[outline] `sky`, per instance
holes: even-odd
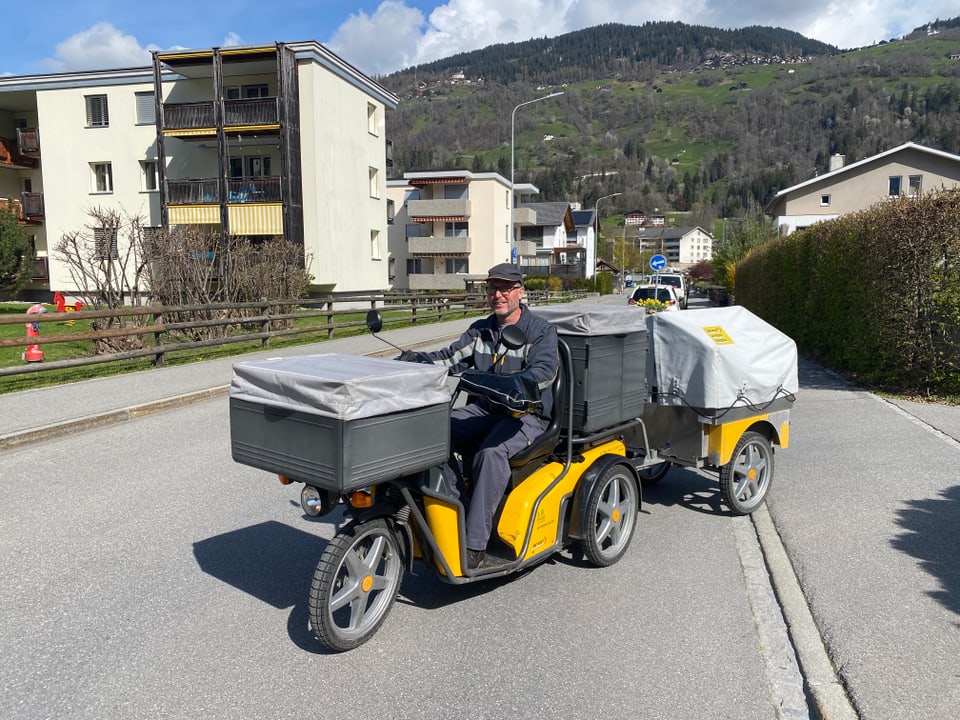
[[[494,44],[561,35],[579,29],[609,23],[637,25],[656,20],[672,20],[720,28],[736,28],[754,25],[782,27],[847,50],[899,37],[938,18],[947,19],[960,15],[956,0],[915,0],[909,3],[874,0],[694,0],[526,0],[275,0],[276,4],[262,0],[167,0],[162,3],[137,3],[126,0],[86,0],[70,4],[58,0],[7,3],[4,10],[5,37],[0,47],[0,75],[25,75],[151,65],[150,51],[265,44],[281,41],[317,40],[368,75],[375,76]]]

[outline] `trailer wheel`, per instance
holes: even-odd
[[[403,573],[403,562],[397,537],[386,518],[376,518],[363,522],[353,522],[341,531],[329,544],[322,555],[315,572],[309,596],[309,614],[313,631],[318,640],[336,652],[350,650],[364,643],[379,629],[393,606]]]
[[[751,513],[762,503],[769,489],[774,474],[774,457],[771,443],[766,437],[756,432],[748,431],[739,440],[730,461],[720,468],[719,480],[723,501],[734,514],[743,515]]]
[[[670,470],[672,465],[669,461],[638,468],[638,473],[642,487],[652,487],[661,481],[667,474]]]
[[[639,494],[635,478],[629,469],[622,464],[616,464],[607,469],[592,487],[587,500],[587,531],[582,542],[585,555],[590,562],[598,566],[607,566],[617,562],[627,549],[633,536],[639,509]]]

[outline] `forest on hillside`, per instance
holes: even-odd
[[[669,23],[648,23],[640,28],[606,25],[555,38],[499,45],[407,70],[379,80],[402,98],[398,108],[387,115],[387,132],[394,145],[394,178],[408,171],[458,168],[510,175],[511,116],[515,121],[514,166],[517,182],[532,182],[541,190],[540,201],[566,200],[592,206],[599,196],[621,191],[614,208],[689,212],[691,223],[708,225],[716,217],[741,217],[769,202],[777,191],[826,171],[830,156],[837,152],[853,162],[909,141],[960,154],[960,61],[949,56],[960,51],[960,17],[877,46],[844,52],[782,29],[756,28],[728,31]],[[553,92],[564,94],[517,110],[517,106]]]

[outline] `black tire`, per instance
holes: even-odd
[[[639,513],[639,490],[635,479],[629,468],[621,463],[607,469],[593,487],[587,499],[586,532],[582,544],[585,555],[590,562],[598,566],[608,566],[618,561],[626,551],[632,539]]]
[[[772,445],[766,437],[757,432],[747,431],[738,441],[730,461],[720,468],[720,487],[724,502],[733,513],[743,515],[751,513],[763,502],[772,482],[774,471],[774,457]]]
[[[664,462],[638,468],[638,473],[642,487],[652,487],[661,481],[667,474],[673,465],[669,462],[665,461]]]
[[[397,538],[389,522],[383,518],[377,518],[364,522],[352,522],[328,544],[316,568],[309,595],[309,616],[314,634],[320,642],[335,651],[345,651],[358,647],[375,634],[391,610],[398,592],[404,565]]]

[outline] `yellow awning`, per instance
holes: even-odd
[[[230,234],[238,236],[261,235],[283,235],[283,216],[281,203],[261,203],[259,204],[242,204],[228,205],[229,230]]]
[[[216,128],[203,128],[181,129],[174,128],[172,129],[166,129],[162,132],[165,136],[186,137],[216,136]]]
[[[219,205],[191,205],[189,206],[180,206],[168,207],[169,221],[170,225],[220,224]]]

